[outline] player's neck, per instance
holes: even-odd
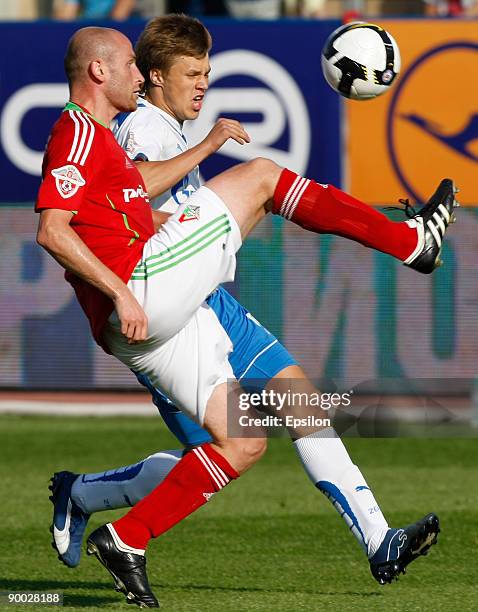
[[[145,92],[144,98],[150,103],[164,112],[168,114],[176,121],[182,126],[183,124],[165,102],[164,99],[160,93],[156,93],[160,90],[156,88],[151,91]]]
[[[111,120],[120,112],[107,101],[88,94],[81,90],[71,89],[70,101],[80,106],[84,109],[95,119],[107,127],[109,127]]]

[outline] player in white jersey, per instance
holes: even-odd
[[[189,147],[183,129],[183,123],[160,108],[149,102],[145,97],[138,101],[138,112],[120,114],[112,127],[115,138],[132,159],[139,161],[144,160],[167,160],[187,152]],[[154,209],[172,213],[195,191],[200,187],[199,167],[195,166],[170,189],[158,197],[152,200],[151,204]]]
[[[197,165],[230,138],[246,145],[243,130],[237,121],[221,118],[202,143],[189,150],[182,130],[184,121],[198,117],[208,85],[210,36],[199,21],[185,16],[175,15],[156,18],[150,22],[141,36],[136,49],[138,66],[146,79],[144,97],[139,103],[137,112],[117,117],[115,136],[131,158],[137,161],[160,161],[177,157],[177,164],[170,177],[170,190],[152,202],[154,208],[174,212],[200,185]],[[295,447],[307,473],[315,485],[331,500],[368,556],[374,576],[381,582],[391,580],[403,566],[395,561],[402,555],[403,531],[389,527],[370,489],[332,428],[325,432],[308,436],[296,435]],[[61,561],[74,567],[79,561],[79,548],[89,514],[94,511],[134,504],[158,485],[177,462],[183,451],[166,451],[152,456],[134,465],[96,474],[75,475],[68,472],[59,473],[53,478],[54,528],[64,539],[55,542]],[[223,289],[219,288],[206,300],[235,347],[229,359],[235,377],[247,389],[247,378],[253,378],[255,388],[261,378],[263,388],[272,388],[280,379],[302,381],[302,388],[312,392],[313,387],[302,370],[279,342],[261,326]],[[200,444],[210,439],[207,432],[175,409],[144,375],[139,380],[150,389],[153,399],[171,430],[187,446]],[[427,526],[430,520],[427,516],[414,530],[438,529],[435,524]],[[67,523],[70,538],[64,538]],[[407,563],[415,558],[409,555]]]

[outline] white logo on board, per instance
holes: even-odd
[[[241,161],[252,159],[261,156],[270,158],[280,165],[285,166],[299,173],[304,173],[308,164],[310,152],[310,123],[308,110],[303,96],[297,84],[289,72],[271,57],[251,50],[237,49],[215,54],[211,59],[211,84],[234,75],[241,75],[254,78],[259,86],[245,87],[213,88],[207,92],[203,109],[197,120],[188,123],[187,129],[192,146],[201,141],[222,114],[259,113],[263,121],[243,124],[253,140],[245,147],[229,140],[220,150],[220,154]],[[31,109],[43,107],[63,107],[68,97],[68,86],[63,83],[36,83],[21,88],[8,99],[3,108],[0,124],[0,138],[4,151],[14,165],[24,172],[33,175],[40,176],[43,152],[34,150],[22,138],[21,125],[24,117]],[[288,128],[289,133],[287,151],[274,145]]]
[[[262,115],[262,122],[244,123],[244,127],[251,137],[252,143],[242,146],[230,140],[221,147],[218,153],[237,160],[244,161],[261,156],[271,159],[280,165],[302,174],[306,171],[310,154],[310,124],[308,110],[303,96],[297,84],[289,72],[275,60],[268,56],[254,51],[240,49],[222,52],[214,55],[211,59],[210,86],[231,75],[242,75],[251,77],[264,85],[251,87],[229,87],[211,88],[206,95],[203,109],[195,121],[188,122],[186,128],[189,144],[194,145],[201,141],[213,126],[218,118],[223,114],[256,113]],[[289,128],[289,142],[287,150],[279,149],[274,145],[285,132]]]
[[[0,124],[0,138],[3,149],[13,164],[23,172],[36,176],[41,176],[43,152],[32,149],[23,140],[21,128],[24,116],[31,110],[35,108],[63,108],[69,96],[68,84],[64,83],[37,83],[24,86],[18,90],[8,99],[3,108]]]

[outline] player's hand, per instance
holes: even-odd
[[[219,118],[203,142],[209,146],[211,153],[213,153],[219,149],[227,140],[231,139],[242,145],[250,142],[252,140],[239,121],[233,119]]]
[[[128,290],[118,296],[114,301],[115,308],[121,325],[121,333],[128,339],[128,343],[131,344],[144,341],[147,336],[147,326],[148,322],[145,312],[132,293]]]

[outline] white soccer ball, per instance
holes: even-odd
[[[395,81],[399,73],[401,65],[400,54],[397,43],[389,33],[378,25],[362,22],[353,22],[340,27],[330,35],[322,51],[322,70],[327,81],[334,90],[345,97],[357,100],[365,100],[372,99],[388,91]]]

